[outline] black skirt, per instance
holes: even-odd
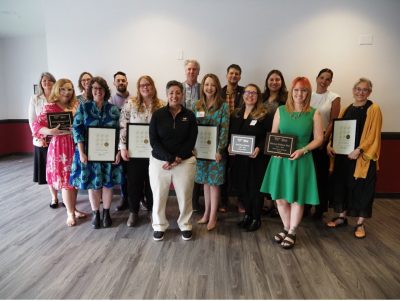
[[[48,147],[42,147],[34,146],[34,168],[33,181],[36,182],[40,185],[45,184],[47,184],[46,177],[46,169],[47,155]]]
[[[341,155],[337,155],[335,159],[335,166],[333,175],[332,198],[333,201],[330,207],[332,207],[336,212],[340,213],[346,210],[348,216],[368,218],[372,216],[372,209],[375,192],[376,176],[376,162],[371,160],[367,175],[365,179],[361,178],[355,179],[354,174],[356,164],[356,160],[351,160],[346,157],[348,156]]]

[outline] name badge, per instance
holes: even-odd
[[[196,117],[200,118],[204,118],[205,116],[205,112],[203,111],[198,111],[200,112],[196,112]]]
[[[253,120],[250,122],[250,126],[252,126],[256,125],[257,121],[258,120]]]

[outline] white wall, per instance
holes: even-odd
[[[33,93],[33,85],[38,83],[40,73],[47,70],[46,40],[44,35],[40,36],[30,36],[14,38],[6,38],[0,40],[1,50],[0,54],[1,70],[0,86],[1,90],[0,95],[0,101],[1,107],[6,109],[0,113],[0,118],[5,119],[28,119],[28,110],[29,100]]]
[[[384,116],[384,132],[400,132],[398,115],[400,104],[397,100],[397,76],[400,69],[400,40],[397,33],[400,28],[400,0],[357,0],[347,1],[325,0],[281,1],[257,0],[152,0],[148,1],[130,0],[85,0],[74,2],[55,0],[44,0],[48,65],[49,69],[57,78],[67,77],[76,82],[80,73],[85,70],[105,77],[111,86],[113,72],[120,70],[127,72],[131,92],[134,92],[135,82],[139,75],[148,74],[155,79],[160,96],[164,97],[164,84],[171,79],[184,80],[183,61],[177,59],[178,51],[183,50],[184,58],[197,58],[201,64],[200,78],[206,73],[215,72],[224,84],[226,67],[231,63],[237,63],[243,67],[242,85],[253,81],[263,88],[266,75],[271,68],[278,68],[283,72],[288,86],[295,75],[307,75],[313,82],[319,70],[325,67],[333,69],[335,73],[331,90],[341,94],[344,104],[350,104],[352,84],[361,76],[369,77],[374,83],[372,98],[381,105]],[[361,46],[357,43],[361,34],[373,34],[373,45]],[[10,115],[18,114],[19,110],[11,109]]]

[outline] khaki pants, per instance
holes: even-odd
[[[177,166],[170,170],[163,170],[162,165],[166,163],[151,156],[150,159],[149,171],[150,183],[153,194],[153,210],[152,214],[153,222],[152,226],[155,231],[165,231],[169,226],[168,220],[166,218],[166,207],[171,181],[174,185],[180,212],[177,222],[181,231],[192,230],[192,226],[190,220],[192,213],[192,196],[196,166],[196,159],[193,155],[191,158],[184,160]]]

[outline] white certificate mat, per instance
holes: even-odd
[[[351,153],[355,148],[355,139],[357,123],[357,120],[349,120],[335,119],[333,122],[333,135],[332,146],[336,154],[340,154],[347,155]]]
[[[116,157],[117,143],[117,129],[113,128],[105,127],[88,127],[87,136],[87,151],[88,161],[95,162],[115,162]]]
[[[150,145],[149,132],[149,124],[132,123],[128,123],[127,128],[127,147],[130,158],[150,158],[151,152],[152,150]]]
[[[217,126],[211,125],[198,125],[198,134],[195,146],[195,151],[197,159],[210,160],[215,160],[216,150],[217,150],[218,130]]]
[[[231,137],[231,152],[235,154],[243,155],[247,155],[247,156],[251,155],[254,151],[255,141],[255,136],[245,135],[240,135],[232,134]]]

